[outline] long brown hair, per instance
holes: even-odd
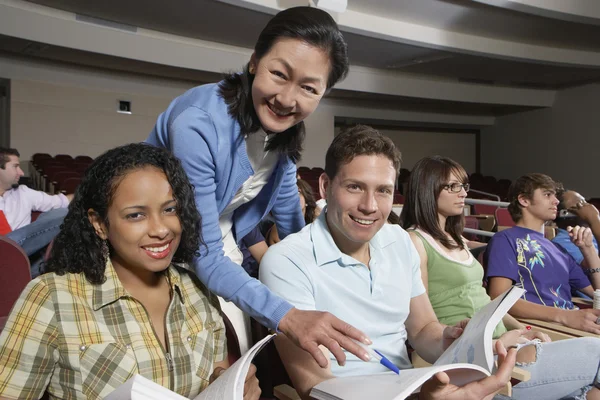
[[[426,232],[448,249],[461,249],[465,247],[461,236],[464,228],[464,221],[463,214],[446,218],[446,225],[443,230],[439,225],[437,201],[440,194],[452,173],[464,184],[468,182],[468,175],[461,165],[449,158],[440,156],[429,156],[418,161],[411,172],[405,199],[400,218],[400,225],[405,229],[415,226]],[[453,240],[448,239],[447,232]]]
[[[315,219],[315,212],[317,207],[315,197],[312,189],[310,185],[305,181],[301,179],[297,179],[297,185],[300,192],[304,198],[306,206],[304,215],[305,223],[308,224],[312,223]]]

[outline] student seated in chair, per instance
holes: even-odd
[[[19,179],[25,174],[20,167],[20,154],[17,149],[0,147],[0,235],[5,235],[19,244],[30,258],[32,277],[39,275],[43,255],[37,253],[46,247],[58,233],[67,211],[68,204],[74,195],[49,195],[43,192],[31,189],[24,185],[18,185]],[[31,222],[31,211],[42,211],[43,213],[35,222]]]
[[[192,272],[181,264],[190,262],[202,242],[200,227],[200,216],[195,205],[193,189],[179,161],[165,150],[143,144],[133,144],[111,150],[97,158],[87,171],[65,218],[64,227],[56,238],[48,264],[49,272],[33,280],[26,288],[15,305],[0,336],[0,399],[39,399],[46,391],[52,399],[97,399],[105,397],[128,379],[139,374],[185,397],[195,397],[227,368],[224,325],[215,296],[211,295]],[[244,389],[244,400],[259,399],[258,382],[251,367]]]
[[[467,321],[451,326],[438,323],[421,280],[418,255],[407,233],[400,226],[385,223],[392,208],[394,187],[400,165],[400,155],[391,140],[372,128],[360,125],[339,133],[327,151],[325,171],[320,178],[320,193],[327,201],[327,207],[313,223],[269,248],[261,264],[259,276],[269,288],[292,303],[297,308],[332,313],[366,333],[373,340],[373,347],[380,351],[401,368],[411,368],[405,343],[407,339],[423,358],[433,363],[461,333]],[[323,349],[324,356],[330,361],[327,369],[320,368],[313,358],[284,335],[276,337],[276,347],[296,389],[304,399],[315,385],[334,376],[346,376],[372,374],[387,371],[376,362],[366,362],[348,354],[345,366],[337,366],[332,355]],[[424,384],[420,399],[487,399],[507,383],[515,361],[515,349],[508,352],[499,341],[497,347],[501,366],[497,374],[462,387],[450,385],[446,374],[441,372]]]
[[[590,228],[577,226],[568,230],[572,241],[580,250],[583,255],[583,262],[579,265],[567,254],[550,241],[544,237],[544,223],[556,219],[558,203],[557,194],[563,187],[546,175],[535,173],[522,176],[513,182],[509,190],[509,204],[508,209],[517,226],[495,234],[489,244],[486,252],[489,293],[494,298],[516,283],[522,285],[526,291],[525,298],[517,301],[510,311],[513,317],[535,319],[559,323],[566,326],[600,335],[600,310],[587,309],[579,310],[572,304],[571,289],[579,290],[592,298],[594,289],[600,288],[600,259],[592,241],[593,237]]]
[[[452,325],[470,316],[489,303],[490,299],[482,285],[484,274],[482,267],[469,250],[471,243],[462,236],[464,223],[463,209],[469,188],[468,175],[461,165],[446,157],[435,156],[423,158],[415,164],[408,182],[405,201],[401,216],[401,225],[408,231],[420,257],[422,279],[439,322]],[[599,372],[600,356],[600,339],[591,337],[566,340],[550,343],[547,335],[527,329],[510,315],[506,315],[494,332],[494,338],[502,341],[505,347],[528,343],[532,345],[523,347],[518,351],[517,360],[520,367],[531,373],[531,379],[516,385],[511,389],[513,399],[537,400],[599,398],[600,390],[594,386],[600,384]]]
[[[555,222],[558,228],[558,233],[551,241],[569,254],[578,264],[582,263],[584,259],[581,251],[572,241],[568,231],[568,227],[581,226],[589,227],[593,235],[593,245],[598,252],[598,241],[600,238],[600,215],[598,209],[592,204],[587,202],[583,196],[577,192],[571,190],[567,190],[559,194],[558,213]]]

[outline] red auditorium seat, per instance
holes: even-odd
[[[93,162],[93,158],[89,156],[79,155],[74,158],[74,161],[77,163],[87,163],[88,165],[92,163]]]
[[[393,199],[393,204],[404,204],[405,198],[401,193],[395,191]]]
[[[74,160],[72,156],[65,154],[58,154],[54,156],[55,161],[56,160],[65,163],[72,163]]]
[[[52,182],[54,186],[54,193],[62,192],[64,189],[65,182],[67,179],[76,178],[80,179],[82,175],[81,173],[73,170],[65,170],[67,171],[62,171],[55,174]]]
[[[506,208],[497,208],[495,212],[495,215],[498,227],[510,227],[515,226],[515,222],[511,218],[510,214]]]
[[[473,206],[474,214],[479,215],[495,215],[496,209],[498,208],[497,206],[478,204],[474,204]]]
[[[0,254],[3,254],[0,258],[0,332],[3,327],[12,307],[18,298],[21,292],[31,279],[30,263],[26,254],[18,244],[10,239],[0,236]]]
[[[69,194],[74,193],[81,182],[81,177],[71,177],[73,178],[68,178],[61,183],[60,187],[60,191],[64,193],[65,194]]]

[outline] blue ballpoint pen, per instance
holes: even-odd
[[[377,360],[378,362],[397,374],[399,375],[400,371],[398,367],[377,350],[371,348],[363,343],[353,339],[353,341],[362,347],[368,353],[371,358]]]

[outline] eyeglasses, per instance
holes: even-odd
[[[447,184],[443,186],[443,189],[447,190],[452,193],[459,193],[464,187],[465,192],[468,192],[470,188],[470,184],[468,183],[463,184],[459,183],[453,183],[451,184]]]

